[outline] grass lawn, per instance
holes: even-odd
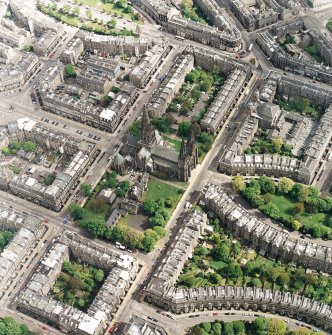
[[[163,140],[171,144],[172,148],[176,150],[178,152],[180,152],[181,144],[181,140],[177,138],[173,138],[175,139],[168,137],[170,136],[163,135]]]
[[[100,0],[80,0],[80,4],[81,3],[86,6],[89,6],[95,9],[98,9],[103,10],[111,14],[115,14],[118,16],[122,16],[127,19],[132,20],[132,18],[130,14],[125,12],[124,10],[115,6],[115,3],[104,3]],[[131,7],[133,6],[128,5]]]
[[[148,189],[144,196],[143,201],[148,198],[150,198],[154,200],[159,200],[157,199],[163,198],[165,199],[171,197],[175,200],[173,205],[171,208],[167,208],[171,215],[172,213],[176,207],[182,195],[182,190],[174,186],[169,185],[159,180],[150,178],[148,182]]]
[[[284,195],[273,195],[272,202],[276,204],[279,209],[280,213],[280,215],[286,218],[289,218],[293,216],[292,211],[296,203],[292,198],[283,196]],[[326,213],[316,213],[310,214],[305,212],[302,214],[300,214],[301,220],[304,224],[309,223],[316,223],[324,225],[324,221],[326,217]]]
[[[218,270],[223,268],[228,265],[226,264],[228,263],[226,263],[222,261],[211,261],[210,263],[211,267],[215,269],[216,270]]]

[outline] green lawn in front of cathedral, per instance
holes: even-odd
[[[183,190],[181,189],[166,183],[158,179],[154,178],[150,178],[148,182],[148,189],[144,196],[143,202],[146,198],[150,198],[154,200],[171,198],[174,200],[171,208],[169,208],[171,214],[174,210],[178,203],[183,193]]]

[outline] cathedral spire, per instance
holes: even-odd
[[[182,160],[184,160],[186,157],[186,144],[184,139],[183,137],[181,144],[179,159]]]
[[[140,141],[143,146],[150,148],[155,144],[156,140],[155,131],[151,123],[148,113],[148,112],[144,105],[143,112],[143,114],[141,122],[141,136]]]

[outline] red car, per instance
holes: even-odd
[[[117,321],[109,330],[108,332],[111,334],[114,334],[117,329],[118,329],[119,324]]]

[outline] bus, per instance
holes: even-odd
[[[179,40],[184,40],[184,37],[180,36],[179,37],[178,35],[174,37]]]

